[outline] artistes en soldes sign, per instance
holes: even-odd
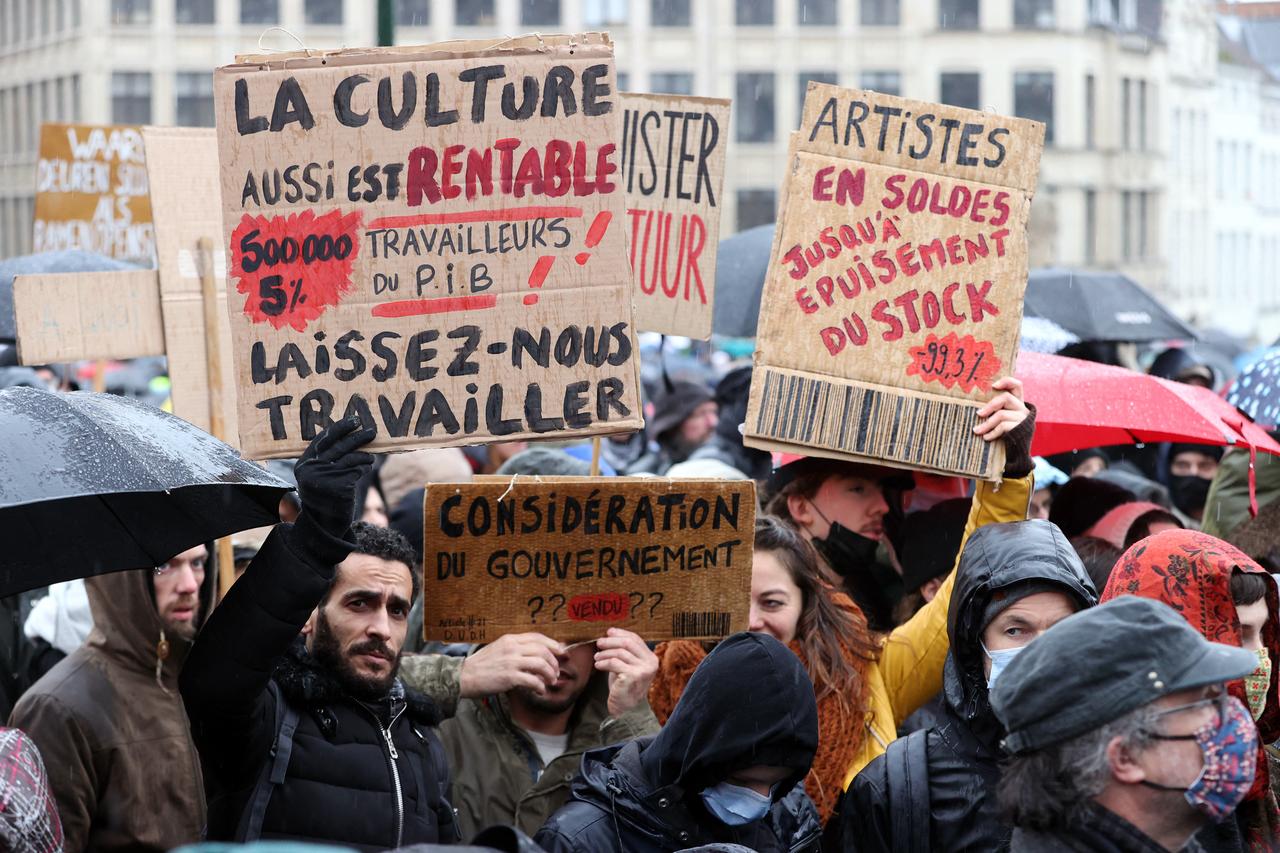
[[[1027,274],[1026,225],[1044,139],[1044,126],[1037,122],[810,82],[800,131],[792,136],[784,195],[762,305],[757,361],[745,433],[751,444],[987,478],[997,477],[1002,465],[1002,449],[973,435],[977,409],[994,394],[990,383],[1013,370]]]
[[[583,35],[244,59],[215,73],[225,233],[230,260],[229,305],[235,342],[242,450],[254,458],[294,455],[330,420],[355,412],[378,429],[374,448],[458,444],[637,429],[642,423],[616,139],[622,135],[610,41],[605,35]]]

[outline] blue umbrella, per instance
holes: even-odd
[[[1280,347],[1268,351],[1241,371],[1226,395],[1227,401],[1245,413],[1258,424],[1268,429],[1273,429],[1280,425]]]

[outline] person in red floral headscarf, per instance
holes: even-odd
[[[1276,585],[1255,561],[1230,544],[1200,531],[1178,529],[1165,531],[1136,542],[1120,557],[1100,598],[1100,603],[1127,594],[1158,600],[1174,608],[1209,641],[1258,650],[1260,667],[1249,677],[1229,684],[1229,692],[1251,707],[1262,745],[1280,741],[1280,695],[1270,674],[1280,668],[1280,603]],[[1275,791],[1280,788],[1280,759],[1260,745],[1257,778],[1233,819],[1208,827],[1195,838],[1208,849],[1274,850],[1280,848],[1280,812]],[[1259,601],[1265,601],[1266,613],[1259,630],[1254,612]],[[1242,621],[1251,627],[1248,638],[1242,630]]]

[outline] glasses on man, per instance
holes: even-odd
[[[1190,710],[1208,707],[1214,711],[1214,717],[1210,720],[1202,722],[1197,726],[1197,730],[1207,723],[1216,726],[1220,725],[1222,720],[1226,718],[1230,699],[1230,695],[1226,690],[1218,689],[1214,694],[1192,702],[1162,710],[1153,715],[1158,719]],[[1170,734],[1152,731],[1148,733],[1151,737],[1161,740],[1195,740],[1195,732],[1186,734]]]

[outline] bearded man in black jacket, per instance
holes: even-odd
[[[373,851],[421,843],[450,843],[458,840],[448,796],[449,776],[444,750],[433,729],[439,718],[431,701],[407,690],[397,676],[411,605],[420,588],[414,553],[407,540],[392,531],[352,522],[359,512],[355,487],[371,466],[373,457],[360,450],[375,434],[352,417],[325,429],[310,445],[294,469],[303,506],[297,522],[277,524],[246,571],[203,627],[182,672],[180,684],[204,770],[209,801],[209,837],[220,840],[290,839],[333,843]]]

